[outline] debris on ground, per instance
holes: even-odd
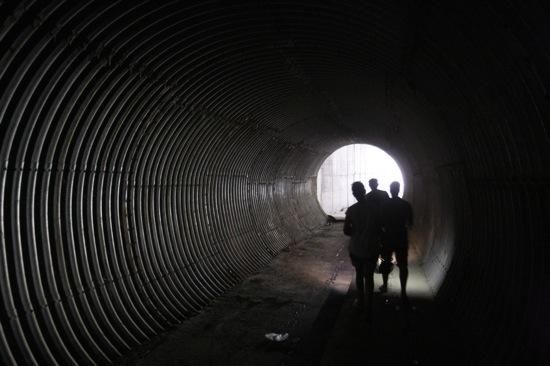
[[[265,336],[268,340],[276,342],[280,342],[284,341],[288,338],[289,334],[287,333],[266,333]]]

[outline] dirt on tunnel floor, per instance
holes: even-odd
[[[347,239],[342,233],[342,224],[333,224],[320,230],[311,238],[290,246],[277,256],[269,266],[246,279],[240,284],[215,300],[198,315],[184,322],[175,329],[162,335],[128,359],[124,364],[201,366],[206,365],[450,365],[459,365],[460,346],[435,313],[435,306],[420,267],[414,264],[410,267],[411,310],[405,313],[400,306],[398,272],[397,267],[390,276],[390,291],[383,295],[377,292],[381,275],[375,275],[374,321],[368,323],[362,311],[354,306],[355,288],[352,280],[354,273],[347,254]],[[288,338],[280,342],[268,340],[265,335],[269,333],[288,334]]]

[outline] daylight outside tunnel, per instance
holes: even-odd
[[[341,147],[332,153],[323,163],[317,173],[317,197],[324,212],[336,219],[343,219],[347,208],[356,201],[351,192],[351,184],[356,181],[361,181],[368,190],[370,179],[376,179],[378,186],[376,188],[390,193],[390,184],[395,181],[400,183],[399,197],[402,197],[405,187],[401,171],[398,165],[392,157],[383,150],[369,144],[353,144]]]
[[[549,7],[543,2],[515,1],[462,2],[400,1],[165,1],[8,1],[0,1],[0,355],[2,364],[103,364],[124,362],[126,356],[206,307],[211,301],[270,263],[290,245],[312,236],[328,219],[317,201],[317,174],[326,157],[343,145],[367,143],[381,148],[399,162],[405,184],[405,195],[415,209],[415,225],[411,235],[439,310],[467,347],[468,365],[543,365],[549,363],[550,311],[548,280],[550,201]]]

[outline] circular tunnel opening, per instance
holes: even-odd
[[[400,197],[402,197],[406,188],[401,170],[397,163],[387,152],[380,148],[369,144],[349,144],[338,149],[328,156],[319,169],[317,176],[317,197],[321,207],[326,214],[338,219],[344,219],[346,209],[356,201],[351,192],[351,184],[356,181],[362,181],[367,189],[369,179],[376,178],[379,184],[378,189],[388,191],[391,182],[398,181],[401,185]]]

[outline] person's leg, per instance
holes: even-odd
[[[384,292],[383,293],[387,292],[388,288],[389,273],[387,271],[383,271],[385,272],[382,272],[382,277],[383,283],[380,287],[380,292]]]
[[[408,277],[408,246],[402,246],[396,249],[396,258],[397,264],[399,268],[399,273],[401,289],[401,297],[405,305],[408,305],[408,299],[406,290]]]
[[[366,295],[367,320],[371,321],[372,317],[372,308],[374,289],[374,272],[375,272],[377,257],[368,259],[365,268]]]
[[[352,258],[352,264],[354,265],[356,272],[356,281],[357,295],[358,305],[363,306],[365,298],[365,267],[364,263],[356,258]]]
[[[392,260],[392,251],[387,244],[381,250],[381,258],[380,271],[382,275],[383,283],[380,287],[380,292],[384,293],[387,292],[389,273],[391,272]]]
[[[365,296],[364,281],[364,271],[362,266],[356,268],[356,280],[357,294],[357,298],[359,305],[363,305],[364,303]]]
[[[366,294],[368,295],[372,295],[374,291],[374,272],[376,265],[376,259],[372,260],[373,259],[369,259],[368,261],[369,262],[365,264],[365,272]]]

